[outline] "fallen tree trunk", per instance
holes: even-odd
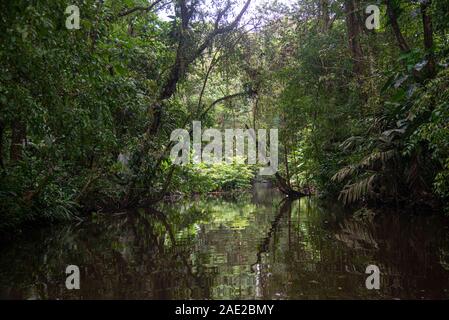
[[[290,186],[284,177],[283,177],[277,172],[275,175],[278,184],[278,188],[282,193],[286,195],[290,198],[298,198],[310,195],[310,193],[300,192],[302,191],[295,190]]]

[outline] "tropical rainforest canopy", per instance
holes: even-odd
[[[218,0],[8,0],[0,2],[0,166],[0,229],[13,230],[26,223],[75,219],[90,211],[122,209],[154,205],[168,195],[235,191],[249,188],[257,173],[256,166],[240,163],[172,165],[170,158],[170,133],[177,128],[191,129],[193,119],[201,121],[205,127],[222,129],[229,128],[279,129],[279,171],[274,179],[285,192],[314,193],[340,199],[345,205],[438,208],[447,206],[449,195],[449,0],[379,1],[331,0],[252,1]],[[365,9],[372,4],[379,8],[379,27],[367,28],[367,21],[373,17]],[[67,28],[77,20],[68,6],[79,8],[79,28]]]

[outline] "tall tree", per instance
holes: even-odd
[[[345,9],[346,19],[347,33],[351,55],[354,65],[354,72],[357,74],[362,74],[364,70],[364,62],[363,53],[360,41],[361,29],[360,21],[358,11],[358,6],[355,0],[345,0]]]
[[[400,50],[404,53],[408,53],[410,50],[410,48],[402,33],[398,23],[398,19],[397,15],[398,7],[395,0],[386,0],[387,10],[387,12],[392,29],[399,46]]]
[[[427,66],[427,70],[430,77],[434,77],[436,70],[436,65],[434,53],[433,29],[432,20],[429,12],[432,2],[431,0],[422,0],[420,6],[422,17],[423,28],[424,38],[424,47],[426,51],[426,57],[428,61]]]

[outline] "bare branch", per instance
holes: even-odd
[[[217,17],[214,30],[209,33],[204,41],[198,48],[193,58],[194,59],[197,57],[209,46],[216,36],[232,31],[236,27],[240,21],[243,15],[247,10],[252,0],[247,0],[247,1],[239,13],[234,20],[229,24],[225,26],[219,27],[219,21],[223,17],[224,12],[220,12]],[[228,4],[225,8],[229,8]]]
[[[219,103],[232,99],[243,96],[247,95],[249,93],[246,91],[242,91],[244,92],[241,92],[225,96],[216,100],[207,107],[201,114],[200,119],[202,119],[213,107]]]

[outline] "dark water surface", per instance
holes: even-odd
[[[104,298],[167,299],[380,299],[445,299],[449,298],[449,229],[438,216],[418,216],[387,214],[364,220],[356,219],[336,205],[326,205],[313,198],[305,198],[291,202],[283,200],[271,189],[259,188],[251,194],[232,200],[212,198],[164,205],[158,212],[151,210],[138,210],[112,215],[96,214],[86,222],[38,230],[0,248],[0,299],[35,299]],[[65,287],[65,267],[71,264],[79,265],[81,273],[81,289],[68,291]],[[381,290],[367,290],[365,286],[365,268],[371,264],[377,265],[381,272]]]

